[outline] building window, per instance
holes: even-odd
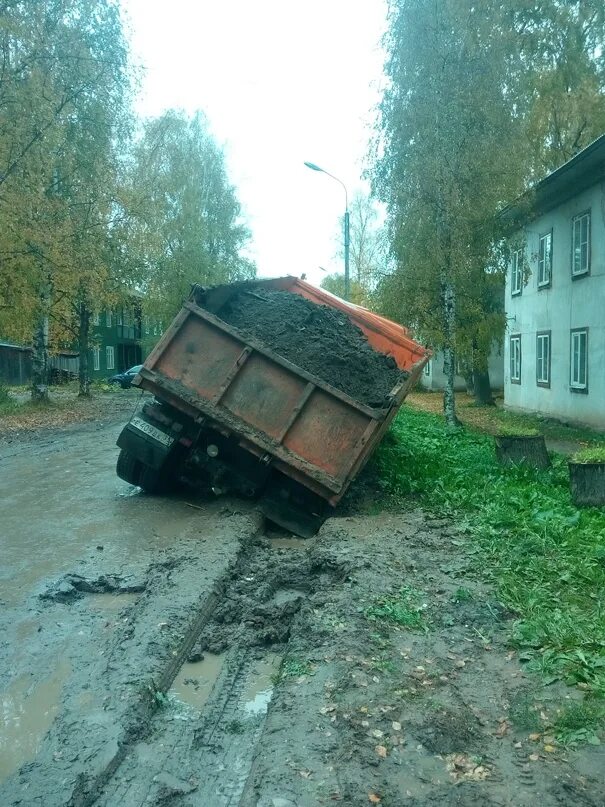
[[[117,322],[118,326],[122,326],[123,324],[123,312],[121,308],[119,308],[117,314]]]
[[[148,316],[147,315],[144,319],[144,323],[145,335],[150,335],[150,320]]]
[[[543,288],[549,286],[551,282],[552,262],[552,231],[539,237],[539,245],[538,268],[538,287]]]
[[[572,241],[572,276],[574,277],[586,274],[590,271],[590,211],[573,218]]]
[[[431,374],[431,362],[429,359],[425,365],[425,366],[423,371],[425,376],[430,376]]]
[[[521,335],[516,335],[510,337],[510,377],[511,383],[521,384]]]
[[[511,294],[516,295],[521,294],[522,288],[523,262],[523,249],[517,249],[512,253],[511,270]]]
[[[114,346],[106,346],[106,369],[110,370],[114,369],[115,365],[114,363],[115,359],[114,354]]]
[[[112,313],[111,309],[107,309],[106,312],[106,327],[110,328],[111,326],[112,328]]]
[[[550,332],[539,332],[536,337],[536,379],[539,386],[550,387],[550,382],[551,348],[551,336]]]
[[[98,326],[100,323],[100,315],[98,311],[93,313],[92,320],[93,325]]]
[[[96,371],[100,370],[100,349],[98,348],[94,348],[92,352],[93,352],[93,369]]]
[[[585,328],[571,331],[571,363],[570,386],[573,391],[588,392],[588,353],[587,348],[588,334],[588,330]]]

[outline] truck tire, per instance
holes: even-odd
[[[131,454],[122,448],[117,459],[116,472],[119,477],[130,484],[137,486],[140,484],[139,480],[142,468],[141,463]]]
[[[171,484],[169,478],[164,467],[157,469],[141,463],[141,468],[138,485],[145,491],[150,494],[158,494],[170,492]]]

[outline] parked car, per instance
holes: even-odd
[[[124,389],[130,388],[134,378],[140,371],[143,365],[135,365],[129,369],[113,376],[108,379],[108,384],[119,384]]]

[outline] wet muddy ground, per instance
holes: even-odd
[[[304,541],[267,528],[250,508],[235,500],[199,501],[147,497],[114,476],[118,422],[81,426],[22,445],[0,446],[2,529],[0,689],[0,803],[54,807],[169,805],[192,807],[311,807],[318,805],[506,805],[510,807],[605,804],[604,757],[601,747],[564,748],[548,734],[556,710],[582,696],[580,691],[539,687],[507,644],[512,619],[481,580],[471,549],[449,523],[431,518],[408,502],[402,513],[356,514],[349,502],[347,516],[330,520],[315,539]]]

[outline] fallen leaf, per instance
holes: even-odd
[[[401,731],[402,725],[401,727],[401,723],[397,721],[393,721],[392,724],[392,729],[395,731]]]
[[[307,779],[311,777],[312,773],[311,771],[302,769],[304,770],[298,770],[299,775],[304,778]]]
[[[384,736],[384,732],[378,729],[376,729],[371,732],[371,733],[373,737],[377,738],[381,738]]]
[[[368,792],[368,799],[370,803],[375,804],[379,804],[381,801],[381,797],[374,793],[370,792],[369,794]]]
[[[455,666],[460,669],[465,667],[466,666],[466,662],[463,660],[458,660],[457,662],[456,660]]]
[[[547,745],[544,745],[544,751],[549,752],[547,753],[552,753],[556,751],[556,749],[553,745],[549,744],[545,744]]]
[[[386,758],[388,754],[387,749],[384,745],[378,745],[375,747],[375,751],[379,757],[384,758]]]
[[[365,728],[369,728],[369,721],[365,720],[364,720],[362,721],[361,722],[361,726]]]
[[[540,757],[539,756],[539,755],[534,753],[534,754],[529,755],[529,760],[534,761],[538,761]]]
[[[532,733],[528,735],[528,739],[534,742],[535,742],[539,741],[541,737],[541,733]]]

